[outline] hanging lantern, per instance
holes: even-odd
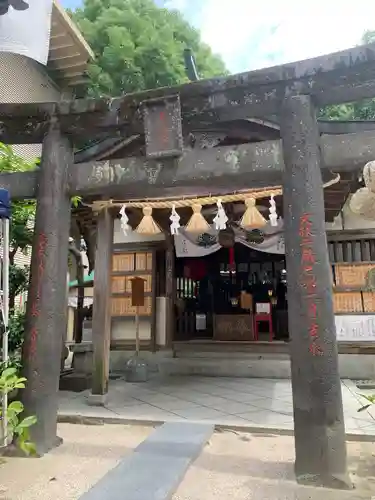
[[[256,207],[256,200],[253,198],[249,198],[245,200],[246,209],[241,219],[240,224],[243,228],[252,229],[262,227],[267,224],[266,218],[264,218]]]
[[[175,206],[173,204],[170,219],[171,223],[170,227],[171,233],[172,235],[176,235],[179,233],[180,223],[180,217],[176,211]]]
[[[218,241],[220,245],[224,248],[231,248],[234,246],[235,242],[235,235],[234,231],[231,227],[227,227],[226,229],[219,231],[218,236]]]
[[[193,214],[185,228],[189,232],[193,233],[200,234],[208,232],[212,229],[201,213],[202,207],[200,204],[197,203],[192,206]]]
[[[226,229],[226,225],[228,221],[228,218],[223,207],[222,202],[220,199],[217,202],[217,206],[218,210],[216,215],[213,221],[215,225],[216,230],[224,230]]]
[[[158,225],[154,220],[152,216],[152,208],[150,207],[144,207],[143,209],[143,213],[144,215],[140,223],[136,229],[136,232],[141,234],[148,235],[153,235],[158,234],[162,232],[161,228]]]

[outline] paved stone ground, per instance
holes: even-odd
[[[289,436],[255,435],[226,431],[213,435],[201,455],[188,470],[175,495],[172,500],[211,500],[216,499],[247,500],[368,500],[375,498],[375,461],[373,443],[348,442],[348,460],[351,477],[357,489],[349,491],[334,490],[299,486],[295,481],[293,472],[294,454],[293,438]]]
[[[91,407],[87,403],[89,391],[79,393],[61,392],[59,414],[62,421],[72,419],[96,418],[128,422],[158,422],[185,420],[210,422],[218,425],[252,429],[265,429],[290,433],[293,429],[293,415],[291,380],[284,380],[188,376],[182,377],[175,377],[161,378],[156,377],[145,383],[136,384],[128,383],[121,379],[111,381],[107,407]],[[359,413],[358,409],[366,402],[358,394],[372,391],[360,391],[351,380],[343,380],[342,390],[346,429],[349,437],[375,438],[375,407]]]
[[[39,459],[15,458],[5,458],[0,461],[0,500],[76,500],[111,469],[115,467],[121,459],[132,451],[149,436],[154,428],[148,427],[117,425],[105,425],[95,426],[63,424],[59,424],[58,434],[64,441],[62,445]]]

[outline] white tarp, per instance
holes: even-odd
[[[0,17],[0,52],[7,52],[22,55],[30,58],[44,65],[47,64],[49,49],[51,24],[52,6],[53,0],[27,0],[29,8],[23,11],[18,11],[10,7],[8,12]]]
[[[174,236],[175,249],[177,257],[201,257],[209,255],[216,252],[221,249],[221,245],[217,241],[218,232],[212,227],[210,232],[211,240],[206,244],[199,243],[198,239],[180,227],[179,234]],[[238,231],[235,237],[235,241],[244,245],[251,249],[263,252],[278,254],[285,254],[284,234],[282,228],[283,224],[281,219],[277,227],[273,227],[269,224],[261,229],[264,236],[263,242],[255,243],[247,241],[243,233]]]

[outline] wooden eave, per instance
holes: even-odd
[[[76,26],[62,7],[57,0],[53,1],[49,57],[47,67],[53,79],[58,83],[60,87],[74,87],[86,82],[85,76],[89,62],[94,59],[94,55],[91,49]]]

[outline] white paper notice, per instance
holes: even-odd
[[[335,317],[337,341],[347,342],[368,341],[375,342],[375,315],[336,315]]]

